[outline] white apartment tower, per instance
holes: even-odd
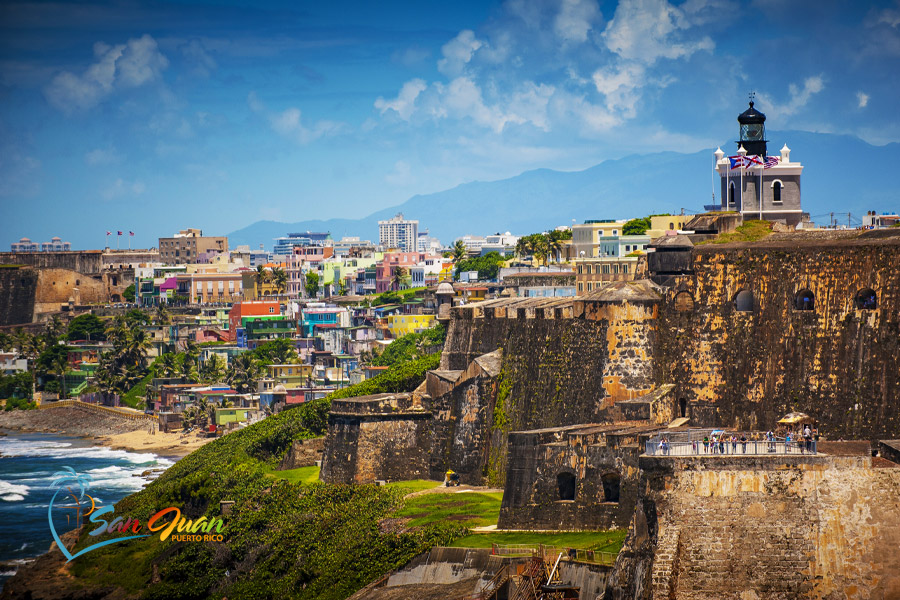
[[[389,220],[378,222],[379,228],[379,242],[385,249],[394,248],[408,252],[414,252],[417,250],[418,230],[419,220],[405,220],[402,213],[398,213],[396,216]]]

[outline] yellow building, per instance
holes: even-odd
[[[667,231],[675,231],[682,230],[685,224],[691,217],[684,215],[670,215],[666,216],[654,216],[650,218],[651,222],[651,227],[645,233],[653,240],[666,234]]]
[[[582,224],[573,224],[572,229],[572,254],[574,259],[596,257],[601,238],[606,237],[621,236],[625,221],[595,221],[589,220]]]
[[[408,334],[417,333],[435,326],[435,315],[392,315],[387,317],[389,331],[395,339]]]

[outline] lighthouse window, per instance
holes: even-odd
[[[773,195],[773,203],[782,203],[782,191],[783,185],[781,181],[777,180],[772,183]]]
[[[734,200],[735,192],[735,186],[733,182],[732,181],[729,185],[728,192],[728,204],[731,205],[735,204],[735,198]]]

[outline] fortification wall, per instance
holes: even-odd
[[[634,526],[607,586],[606,598],[632,597],[675,600],[719,598],[741,600],[803,598],[900,598],[900,508],[900,468],[873,468],[871,457],[816,457],[782,458],[761,457],[680,459],[641,458],[641,467],[645,470],[648,493],[634,520]]]
[[[0,252],[0,264],[12,264],[29,265],[35,267],[72,270],[81,274],[99,274],[102,270],[102,252],[98,250],[91,251],[49,252]]]
[[[0,326],[31,323],[34,319],[35,298],[38,285],[38,274],[34,269],[26,268],[0,268]]]
[[[760,244],[737,246],[704,245],[694,249],[692,275],[676,277],[660,307],[660,320],[654,352],[656,383],[675,383],[677,396],[688,401],[693,424],[767,429],[784,414],[795,409],[818,417],[823,432],[833,439],[842,437],[875,439],[900,435],[900,271],[900,237],[869,240],[863,239],[817,244]],[[877,309],[858,309],[853,300],[861,289],[872,289],[877,297]],[[795,310],[794,300],[802,289],[814,294],[814,311]],[[734,299],[744,289],[753,294],[752,311],[739,313]]]

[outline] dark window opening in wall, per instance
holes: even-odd
[[[680,400],[679,398],[679,403],[680,417],[684,418],[685,416],[686,418],[687,401],[685,398],[681,398]]]
[[[754,309],[754,298],[752,293],[748,290],[741,290],[735,297],[735,309],[739,312],[752,312]]]
[[[782,183],[779,181],[775,181],[773,184],[773,203],[782,203]]]
[[[728,204],[731,205],[735,204],[735,186],[733,182],[732,181],[729,185],[728,190]]]
[[[809,289],[804,289],[797,293],[794,300],[794,309],[800,311],[813,311],[815,307],[815,302],[814,295]]]
[[[575,500],[576,490],[576,479],[573,474],[564,472],[557,475],[557,480],[560,500]]]
[[[670,222],[669,225],[669,230],[674,230],[675,228],[675,226],[673,222]]]
[[[868,287],[857,292],[855,299],[855,304],[857,309],[866,310],[873,310],[877,308],[877,297],[874,291]]]
[[[676,311],[681,312],[689,312],[693,310],[694,304],[692,297],[687,291],[683,291],[676,294],[674,303]]]
[[[602,476],[602,482],[605,502],[619,502],[620,494],[620,476],[616,473],[608,473]]]

